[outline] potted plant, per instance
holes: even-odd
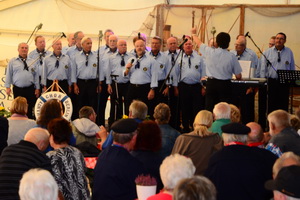
[[[151,175],[142,175],[144,174],[140,175],[135,179],[136,187],[137,192],[138,200],[145,200],[150,196],[155,195],[156,193],[157,182],[155,178],[150,176]]]

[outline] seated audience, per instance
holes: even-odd
[[[0,116],[0,156],[3,150],[7,145],[8,131],[9,127],[8,126],[8,122],[7,118]]]
[[[51,171],[51,166],[49,158],[42,152],[49,146],[49,134],[47,130],[40,128],[31,128],[26,134],[23,141],[22,139],[19,143],[8,146],[4,149],[0,158],[0,199],[19,199],[18,190],[19,192],[19,183],[22,177],[23,173],[33,168],[42,168]]]
[[[148,111],[148,107],[147,106],[144,102],[137,100],[133,100],[129,108],[129,115],[128,117],[133,119],[139,123],[146,119]],[[103,150],[113,144],[113,136],[112,131],[109,133],[108,134],[105,128],[101,126],[100,129],[101,129],[99,135],[101,139],[101,146]]]
[[[290,117],[290,121],[291,125],[295,130],[297,133],[300,128],[300,119],[295,115],[291,115]]]
[[[19,195],[21,200],[57,200],[58,198],[58,186],[54,178],[49,171],[44,170],[42,169],[36,168],[30,170],[23,174],[22,178],[20,182],[19,191]]]
[[[193,176],[195,172],[195,167],[191,159],[181,155],[177,154],[173,154],[165,158],[160,167],[160,174],[164,187],[164,189],[159,193],[155,195],[149,197],[147,200],[172,200],[173,192],[174,189],[177,183],[181,180],[185,178],[189,178]]]
[[[86,141],[97,147],[98,144],[98,140],[96,136],[97,134],[100,130],[99,126],[95,123],[96,121],[96,116],[97,116],[93,108],[89,106],[85,106],[80,109],[79,114],[79,119],[77,119],[72,122],[72,128],[74,135],[76,139],[76,144],[79,144]]]
[[[271,198],[272,194],[264,189],[264,182],[272,177],[272,168],[276,159],[275,155],[264,149],[260,148],[255,148],[245,145],[247,140],[247,136],[250,131],[250,128],[240,123],[231,123],[222,126],[224,145],[222,149],[211,156],[205,175],[207,177],[214,183],[218,192],[217,197],[218,200],[226,200],[230,199],[233,200],[267,199]]]
[[[216,200],[216,194],[217,192],[215,187],[211,181],[205,177],[203,176],[194,176],[190,178],[186,178],[180,181],[176,186],[174,190],[173,200]]]
[[[222,133],[221,126],[222,128],[222,126],[231,122],[231,109],[229,104],[225,102],[221,102],[215,105],[213,110],[214,120],[215,120],[212,125],[210,129],[210,131],[214,133],[218,133],[221,137]]]
[[[180,134],[177,130],[173,128],[168,124],[171,116],[170,109],[168,105],[163,103],[159,103],[155,108],[154,113],[154,118],[156,123],[158,124],[161,131],[162,137],[162,147],[160,151],[160,154],[162,158],[163,159],[171,154],[173,147],[175,143],[176,139]]]
[[[238,107],[232,104],[229,104],[231,109],[231,118],[230,116],[231,122],[235,122],[240,123],[241,121],[241,115],[240,111]]]
[[[277,175],[281,168],[292,165],[296,165],[300,166],[300,157],[295,154],[292,152],[284,152],[281,157],[277,159],[273,166],[273,179],[275,179]]]
[[[135,180],[138,175],[145,174],[145,170],[143,164],[136,158],[132,156],[129,152],[134,148],[137,138],[137,134],[138,122],[133,119],[122,119],[117,121],[112,124],[111,129],[113,133],[113,144],[103,150],[100,154],[98,158],[96,166],[94,170],[94,174],[93,197],[92,199],[97,200],[108,199],[117,200],[132,200],[137,198]]]
[[[250,129],[251,130],[248,135],[247,141],[247,145],[251,147],[255,147],[264,148],[264,142],[263,144],[264,139],[264,135],[263,131],[261,127],[258,123],[254,122],[250,122],[246,124]]]
[[[221,149],[223,145],[223,141],[221,137],[217,133],[213,133],[209,131],[213,121],[213,117],[211,112],[206,110],[202,110],[196,115],[193,126],[194,127],[194,131],[179,136],[176,141],[173,149],[172,154],[178,153],[185,156],[191,158],[196,168],[195,174],[202,175],[206,169],[210,158],[212,154]],[[200,153],[204,151],[206,153]]]
[[[62,118],[57,118],[52,120],[48,124],[48,130],[50,134],[50,144],[54,150],[47,153],[47,155],[50,159],[53,173],[55,179],[58,184],[58,186],[63,195],[65,199],[89,199],[90,197],[88,188],[87,179],[85,175],[86,168],[85,163],[83,156],[79,150],[72,146],[68,145],[72,134],[72,129],[70,123],[66,120]]]
[[[275,110],[268,115],[269,127],[269,131],[272,137],[271,138],[267,146],[266,145],[266,149],[270,151],[279,157],[285,152],[290,151],[298,155],[300,155],[300,137],[295,130],[291,127],[290,122],[290,114],[287,112],[283,110]]]
[[[281,169],[275,179],[267,181],[265,185],[266,189],[271,190],[273,190],[274,196],[274,200],[300,200],[300,192],[299,188],[300,182],[300,166],[288,166]]]
[[[12,114],[10,118],[8,118],[9,128],[7,143],[8,145],[15,144],[24,139],[24,137],[28,130],[36,126],[36,122],[34,120],[30,119],[26,116],[28,110],[28,106],[26,98],[22,97],[18,96],[20,97],[15,98],[12,102],[10,109],[11,114]]]
[[[148,173],[157,180],[157,191],[159,192],[163,187],[160,176],[159,172],[159,168],[161,164],[163,159],[161,157],[159,153],[159,149],[160,150],[162,145],[162,141],[161,132],[157,124],[153,121],[149,120],[150,121],[144,121],[139,124],[138,129],[139,130],[137,135],[136,142],[135,146],[133,151],[131,151],[131,155],[133,156],[143,163],[144,166]]]

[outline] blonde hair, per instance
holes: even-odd
[[[290,125],[290,114],[284,110],[279,109],[274,111],[269,114],[267,120],[268,118],[269,123],[273,123],[277,128],[282,128],[289,127]]]
[[[199,136],[203,137],[211,134],[211,132],[207,129],[210,128],[213,122],[213,115],[210,111],[204,110],[203,110],[199,112],[198,113],[195,118],[193,126],[194,128],[194,132],[198,134]]]
[[[239,108],[232,104],[229,104],[231,109],[231,115],[230,119],[231,117],[231,122],[235,122],[240,123],[241,121],[241,114]]]
[[[19,96],[20,97],[15,98],[12,102],[10,109],[10,111],[13,115],[14,114],[26,115],[28,111],[28,108],[27,99],[23,97]]]

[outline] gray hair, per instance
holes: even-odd
[[[232,142],[240,142],[246,144],[246,143],[248,136],[249,135],[243,135],[233,134],[223,133],[222,135],[224,143],[224,144],[228,144]]]
[[[148,113],[148,109],[147,105],[143,102],[138,100],[133,100],[133,101],[130,106],[129,108],[129,112],[131,112],[131,116],[134,118],[137,118],[142,120],[146,119],[147,113]]]
[[[230,119],[231,117],[231,108],[229,104],[225,102],[221,102],[219,103],[214,106],[213,113],[215,117],[215,119]]]
[[[273,176],[274,180],[275,178],[280,170],[281,170],[281,168],[288,166],[287,163],[285,163],[286,160],[291,159],[296,163],[294,164],[300,166],[300,157],[294,153],[292,152],[286,152],[284,153],[283,153],[281,157],[278,158],[275,162],[273,166]]]
[[[165,158],[162,163],[160,167],[160,173],[161,179],[164,185],[164,188],[168,190],[172,190],[181,179],[185,178],[189,178],[193,176],[195,172],[196,169],[191,159],[179,154],[174,154]]]
[[[24,173],[20,182],[19,191],[19,195],[21,200],[57,200],[58,198],[58,186],[55,180],[49,171],[47,171],[43,169],[32,169]]]

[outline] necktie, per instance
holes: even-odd
[[[122,67],[125,66],[124,54],[122,54],[121,57],[121,63],[120,63]]]
[[[278,60],[276,61],[281,62],[281,55],[280,57],[281,51],[278,51]]]
[[[42,57],[45,57],[45,51],[43,50],[44,51],[39,51],[37,48],[37,52],[39,53],[39,61],[41,66],[43,64],[43,60]]]
[[[241,55],[240,57],[240,55],[236,55],[238,60],[240,60]]]
[[[191,58],[189,54],[188,58],[189,68],[191,68]]]
[[[135,69],[139,69],[140,67],[140,56],[137,60],[137,62],[135,66]]]
[[[86,60],[85,65],[88,66],[88,62],[89,54],[90,52],[85,53],[84,51],[85,55],[86,55]]]
[[[24,65],[24,70],[27,70],[28,72],[28,66],[26,62],[26,60],[27,59],[23,58],[20,57]]]
[[[57,55],[53,54],[56,58],[57,59],[55,65],[56,68],[60,67],[59,66],[59,60],[60,56],[55,56]]]
[[[175,64],[175,56],[173,52],[172,54],[172,59],[171,57],[172,66],[176,65]]]

